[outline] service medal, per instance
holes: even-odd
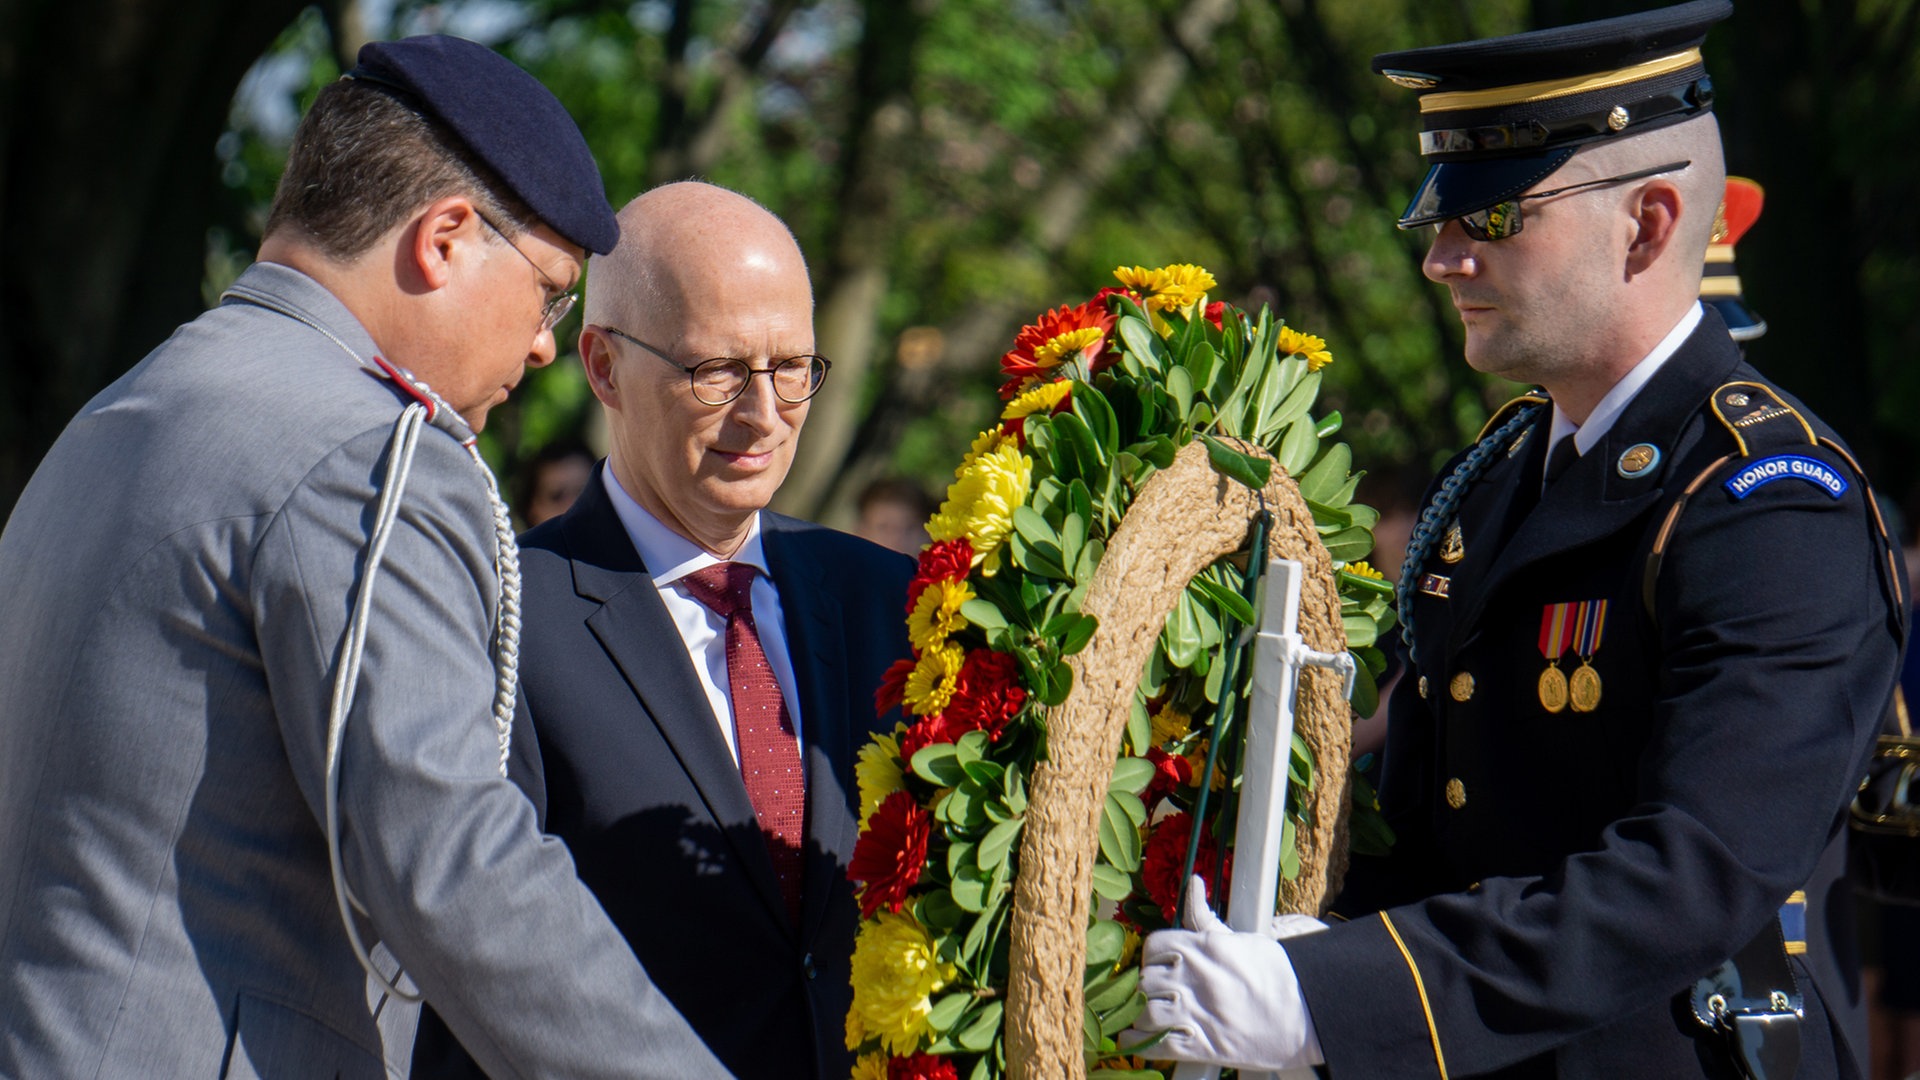
[[[1582,713],[1592,712],[1598,707],[1602,693],[1602,679],[1592,665],[1593,656],[1600,646],[1603,637],[1608,600],[1595,600],[1579,603],[1576,619],[1575,643],[1583,664],[1569,678],[1568,693],[1573,710]]]
[[[1594,711],[1600,702],[1602,691],[1602,680],[1590,663],[1583,661],[1582,666],[1575,671],[1562,693],[1569,696],[1574,712],[1585,713]]]
[[[1557,666],[1549,666],[1540,675],[1537,685],[1537,692],[1541,704],[1549,713],[1559,713],[1569,704],[1569,685],[1566,677]]]
[[[1550,713],[1558,713],[1565,709],[1569,701],[1568,680],[1559,667],[1559,660],[1572,643],[1575,627],[1574,619],[1576,604],[1569,602],[1547,605],[1543,609],[1538,648],[1549,663],[1538,679],[1537,692],[1541,705]]]

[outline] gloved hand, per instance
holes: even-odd
[[[1271,935],[1233,932],[1207,908],[1204,882],[1197,875],[1189,880],[1186,922],[1189,929],[1158,931],[1148,936],[1143,948],[1144,971],[1139,985],[1148,1002],[1132,1028],[1120,1037],[1123,1049],[1165,1030],[1168,1036],[1146,1053],[1158,1059],[1272,1071],[1321,1064],[1324,1059],[1287,953],[1275,940],[1327,929],[1319,920],[1299,915],[1276,916],[1268,927]]]

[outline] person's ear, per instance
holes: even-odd
[[[453,266],[460,254],[461,245],[475,243],[485,239],[479,234],[487,228],[468,196],[454,195],[441,198],[430,204],[417,215],[409,241],[402,244],[401,253],[409,277],[415,277],[428,291],[443,288],[452,280]]]
[[[1636,196],[1633,207],[1635,233],[1628,247],[1625,270],[1629,276],[1640,275],[1656,264],[1675,242],[1684,202],[1684,198],[1678,186],[1668,180],[1654,179],[1643,186]]]
[[[597,399],[605,406],[618,410],[619,401],[616,389],[614,367],[615,353],[608,334],[600,327],[590,323],[583,326],[578,343],[578,350],[591,388]]]

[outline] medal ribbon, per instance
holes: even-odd
[[[1597,651],[1602,641],[1608,601],[1603,599],[1583,602],[1578,605],[1577,652],[1584,659],[1590,659]]]
[[[1575,627],[1576,604],[1570,602],[1544,606],[1539,639],[1539,651],[1551,662],[1556,662],[1573,643]],[[1583,603],[1577,606],[1582,610],[1587,606]]]

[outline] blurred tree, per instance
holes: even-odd
[[[314,8],[295,21],[293,0],[226,6],[204,0],[79,57],[89,71],[119,63],[118,97],[73,76],[70,53],[0,47],[7,235],[24,240],[0,298],[6,431],[0,439],[0,496],[9,502],[43,447],[85,398],[193,311],[196,270],[205,259],[210,299],[250,256],[292,117],[365,38],[444,30],[494,44],[545,81],[579,118],[617,205],[652,184],[695,175],[747,192],[787,219],[813,262],[821,348],[836,361],[830,391],[816,402],[782,509],[832,520],[871,475],[903,472],[937,485],[970,438],[996,414],[997,359],[1025,319],[1092,294],[1116,265],[1196,261],[1215,271],[1222,298],[1275,310],[1334,349],[1325,400],[1343,412],[1358,458],[1371,466],[1430,465],[1460,444],[1513,388],[1473,374],[1459,359],[1459,326],[1442,292],[1419,276],[1426,237],[1391,226],[1420,173],[1411,96],[1368,73],[1373,52],[1643,8],[1642,0],[961,0],[379,0]],[[1746,0],[1710,44],[1733,167],[1768,185],[1769,209],[1740,252],[1749,298],[1775,327],[1753,353],[1849,434],[1893,492],[1912,483],[1918,430],[1903,415],[1920,321],[1907,298],[1920,283],[1920,237],[1901,203],[1920,161],[1897,152],[1920,118],[1914,2],[1862,0],[1822,5]],[[533,373],[484,436],[488,456],[507,469],[557,433],[586,429],[597,412],[575,362]],[[63,7],[17,0],[0,10],[0,41],[77,39],[79,27],[109,22],[90,0]],[[258,45],[291,21],[214,139],[224,104],[198,106],[199,135],[173,120],[186,86],[216,103],[238,79],[241,29]]]

